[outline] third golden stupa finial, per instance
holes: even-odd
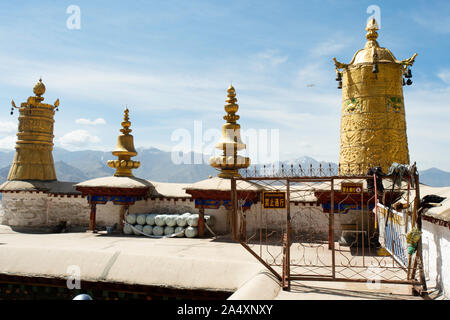
[[[226,122],[222,127],[222,138],[216,145],[217,148],[223,151],[223,156],[210,157],[210,165],[213,167],[221,170],[219,177],[223,178],[240,177],[238,170],[246,168],[250,165],[250,159],[247,157],[243,157],[237,154],[239,150],[243,150],[247,147],[242,141],[240,135],[240,125],[235,122],[240,118],[236,113],[238,111],[239,107],[237,103],[236,94],[234,87],[231,84],[227,90],[227,98],[226,100],[227,104],[223,107],[227,113],[223,118]]]
[[[371,18],[368,22],[366,26],[366,30],[368,31],[366,35],[366,39],[370,41],[375,41],[378,37],[377,29],[378,31],[379,29],[378,24],[375,19],[376,18]]]
[[[123,128],[119,130],[123,133],[118,136],[117,144],[116,148],[112,152],[112,154],[118,157],[118,160],[109,160],[107,163],[108,166],[116,169],[114,176],[124,177],[133,177],[132,169],[136,169],[140,167],[140,162],[138,161],[131,160],[131,158],[137,155],[134,145],[133,137],[130,133],[132,130],[128,128],[131,126],[131,122],[129,120],[129,111],[127,107],[124,111],[124,120],[121,124]]]

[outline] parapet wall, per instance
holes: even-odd
[[[20,192],[3,192],[2,203],[4,213],[1,224],[17,227],[54,227],[64,220],[70,226],[85,227],[89,226],[90,207],[86,198],[79,195],[58,195],[41,192],[18,191]],[[324,240],[328,238],[328,228],[329,216],[316,204],[305,204],[291,203],[292,227],[293,231]],[[198,212],[192,199],[188,198],[170,198],[161,197],[138,201],[130,207],[129,212],[133,214],[145,213],[178,214],[189,212],[194,213]],[[286,220],[285,210],[265,210],[263,217],[261,203],[256,203],[246,212],[247,228],[248,234],[254,233],[261,228],[271,230],[282,230]],[[97,205],[96,223],[98,227],[112,226],[120,221],[122,206],[109,202],[104,205]],[[213,229],[217,234],[225,234],[230,232],[231,218],[231,211],[222,206],[217,209],[205,209],[205,213],[214,217],[215,223]],[[359,215],[355,212],[350,211],[346,214],[335,214],[335,236],[337,240],[342,232],[341,224],[361,223],[356,220]]]

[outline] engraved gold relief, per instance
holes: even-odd
[[[336,69],[342,71],[342,102],[340,140],[340,173],[357,174],[366,174],[368,167],[380,166],[385,173],[393,162],[409,164],[409,154],[407,141],[402,79],[407,67],[413,64],[417,53],[412,58],[401,61],[397,60],[388,49],[380,47],[376,40],[378,36],[378,27],[376,22],[373,18],[367,25],[367,42],[364,48],[356,52],[352,60],[349,64],[340,63],[334,58]],[[376,63],[378,72],[372,72]]]
[[[123,126],[121,130],[122,134],[118,136],[117,144],[115,149],[112,152],[113,155],[118,157],[118,160],[108,160],[107,163],[108,166],[116,169],[114,176],[123,177],[133,177],[132,169],[136,169],[140,167],[140,162],[138,161],[131,160],[131,157],[137,156],[137,151],[135,150],[133,137],[130,133],[133,131],[130,129],[131,123],[129,120],[129,110],[126,108],[124,111],[124,121],[120,124]]]
[[[59,99],[55,105],[42,103],[44,99],[42,96],[46,89],[40,78],[33,90],[36,96],[30,96],[27,100],[27,102],[21,103],[19,108],[12,100],[13,108],[19,109],[19,121],[16,146],[16,152],[8,176],[8,180],[34,180],[51,181],[56,180],[56,176],[52,153],[53,145],[54,110],[59,106]]]
[[[222,127],[222,139],[215,145],[219,150],[223,150],[223,155],[215,157],[214,156],[210,158],[210,165],[215,168],[220,169],[221,173],[217,176],[224,178],[240,177],[239,169],[244,169],[250,166],[250,158],[238,155],[238,151],[246,148],[246,145],[242,141],[240,135],[240,125],[235,122],[239,119],[239,115],[235,115],[239,108],[236,97],[235,87],[231,86],[227,90],[228,94],[226,100],[227,104],[223,107],[227,113],[223,118],[226,122]]]

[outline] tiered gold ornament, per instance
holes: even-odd
[[[244,150],[247,146],[241,141],[240,130],[240,125],[235,122],[240,118],[236,113],[239,108],[234,87],[230,85],[230,86],[227,90],[228,94],[227,103],[224,107],[227,114],[222,118],[227,121],[222,128],[222,139],[215,145],[218,149],[223,150],[223,154],[224,155],[210,158],[210,165],[213,167],[221,170],[221,172],[218,176],[222,178],[240,177],[239,171],[237,170],[246,168],[250,166],[250,160],[248,157],[244,157],[237,154],[239,150]]]
[[[46,89],[41,78],[33,90],[35,96],[31,96],[17,108],[13,100],[12,102],[12,111],[15,108],[19,110],[19,123],[16,146],[16,151],[14,159],[8,175],[8,180],[28,180],[53,181],[57,179],[54,166],[53,155],[52,157],[53,141],[54,115],[59,105],[59,98],[55,101],[54,105],[42,103],[44,99],[43,95]]]
[[[124,121],[121,123],[123,128],[120,131],[124,134],[118,135],[117,145],[115,149],[111,152],[114,156],[118,156],[118,160],[109,160],[107,163],[108,166],[116,169],[114,176],[123,177],[133,177],[132,169],[136,169],[140,167],[140,162],[131,160],[131,158],[137,155],[134,145],[133,137],[130,133],[132,130],[128,128],[131,126],[128,115],[129,111],[127,108],[124,111]]]
[[[376,40],[378,36],[378,26],[375,19],[371,19],[368,23],[366,28],[367,32],[366,36],[367,40],[365,47],[357,52],[349,64],[340,63],[334,58],[339,84],[338,88],[342,88],[342,103],[340,145],[340,174],[366,174],[368,167],[381,166],[383,171],[387,172],[393,162],[404,164],[409,164],[409,154],[408,149],[403,91],[403,75],[411,77],[411,72],[407,69],[413,64],[416,54],[408,60],[398,61],[388,49],[380,47]],[[412,83],[409,78],[408,84]]]

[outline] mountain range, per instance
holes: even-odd
[[[138,154],[134,159],[141,162],[140,168],[134,171],[138,177],[150,180],[164,182],[190,183],[206,179],[211,175],[216,176],[217,170],[213,168],[206,162],[202,164],[175,164],[172,160],[172,156],[171,152],[162,151],[156,148],[137,148]],[[55,163],[55,168],[58,180],[79,182],[95,178],[113,175],[115,169],[109,168],[106,164],[107,160],[116,159],[110,152],[96,151],[92,150],[74,151],[69,151],[59,147],[55,147],[53,151],[53,155]],[[316,174],[320,164],[326,173],[329,168],[336,172],[338,167],[336,163],[323,161],[318,161],[310,157],[304,156],[288,161],[282,161],[266,166],[265,173],[270,174],[272,165],[279,168],[284,165],[285,170],[290,170],[292,163],[294,170],[298,171],[301,165],[302,170],[309,170],[311,165]],[[450,173],[436,168],[432,168],[420,172],[420,182],[435,187],[450,186]],[[0,150],[0,183],[6,180],[14,155],[15,151],[11,150]],[[263,166],[257,164],[256,169],[263,173]],[[193,159],[197,155],[191,153],[187,155]]]

